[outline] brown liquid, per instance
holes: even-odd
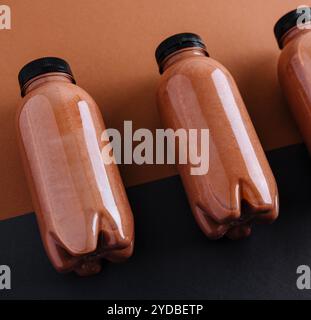
[[[297,123],[301,133],[310,153],[311,153],[311,30],[300,30],[296,26],[284,35],[282,41],[283,47],[279,61],[278,70],[279,80],[284,94],[288,102],[293,115]]]
[[[101,268],[100,258],[105,258],[113,262],[121,261],[131,256],[133,249],[134,235],[133,217],[118,169],[115,164],[104,165],[101,156],[101,151],[106,143],[100,139],[105,126],[98,107],[91,97],[84,90],[73,84],[63,73],[49,73],[33,79],[26,89],[26,95],[19,110],[17,120],[17,126],[24,167],[31,190],[32,197],[43,242],[50,259],[57,270],[63,272],[75,271],[81,275],[87,275],[99,272]]]
[[[179,129],[210,129],[209,171],[206,175],[196,176],[190,174],[190,164],[177,166],[182,179],[192,210],[197,222],[205,234],[212,239],[216,239],[226,235],[234,240],[250,235],[252,222],[265,223],[272,223],[278,217],[278,195],[276,183],[258,138],[236,85],[232,77],[224,67],[214,60],[206,56],[204,50],[192,48],[178,51],[167,58],[162,65],[164,70],[158,90],[158,106],[162,122],[166,128]]]

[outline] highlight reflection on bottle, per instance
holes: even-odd
[[[192,210],[197,222],[205,234],[212,239],[218,239],[225,234],[233,240],[250,235],[252,222],[265,223],[273,222],[278,217],[278,195],[276,183],[256,133],[234,80],[228,71],[220,64],[209,57],[205,45],[200,37],[194,34],[188,33],[173,36],[167,39],[160,44],[156,52],[156,58],[162,75],[157,93],[158,107],[164,128],[180,129],[209,129],[210,137],[209,170],[206,175],[193,176],[189,174],[189,165],[176,165],[181,176]]]
[[[23,100],[17,116],[17,128],[24,167],[29,184],[43,242],[50,259],[57,270],[61,272],[74,271],[81,275],[89,275],[101,271],[101,258],[105,258],[113,262],[121,261],[131,256],[134,242],[134,226],[132,213],[118,169],[115,164],[104,164],[101,154],[101,150],[107,142],[100,140],[105,127],[100,111],[94,100],[83,90],[76,85],[70,67],[64,60],[57,58],[41,58],[26,65],[19,74],[19,79]]]

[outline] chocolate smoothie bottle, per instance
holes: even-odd
[[[173,36],[162,42],[156,51],[156,58],[162,75],[157,94],[158,107],[164,128],[181,129],[209,129],[209,171],[203,175],[191,175],[190,161],[186,164],[177,164],[195,219],[205,234],[212,239],[218,239],[225,235],[232,239],[237,239],[249,236],[252,222],[265,223],[271,223],[278,217],[278,195],[276,183],[247,111],[234,80],[228,71],[220,64],[209,57],[202,39],[198,35],[186,33]]]
[[[30,188],[37,219],[45,248],[52,263],[59,272],[68,272],[73,270],[80,275],[95,274],[101,270],[101,257],[116,263],[131,256],[133,250],[134,234],[133,217],[116,163],[107,165],[102,156],[101,150],[108,142],[103,141],[102,136],[105,126],[100,111],[94,100],[82,89],[77,86],[69,66],[64,60],[57,58],[42,58],[29,63],[19,72],[19,79],[23,100],[17,115],[17,129],[24,168]]]
[[[282,51],[279,59],[278,70],[279,81],[283,92],[289,104],[292,113],[310,153],[311,153],[311,34],[310,15],[305,15],[303,12],[299,13],[296,9],[282,17],[277,23],[274,30],[279,46]],[[311,8],[306,8],[307,13]]]

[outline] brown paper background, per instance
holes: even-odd
[[[89,92],[95,99],[101,108],[108,127],[119,128],[123,126],[123,120],[133,120],[135,128],[143,127],[153,129],[160,127],[154,96],[159,76],[154,58],[154,50],[161,40],[170,35],[181,32],[194,32],[200,34],[206,42],[210,55],[221,62],[231,71],[239,86],[264,148],[268,150],[300,142],[300,137],[292,121],[280,92],[276,76],[277,59],[279,52],[273,34],[273,26],[280,16],[302,4],[309,3],[292,0],[110,0],[7,0],[0,3],[10,5],[12,12],[12,30],[0,30],[0,143],[1,147],[0,162],[0,219],[32,211],[32,207],[21,165],[16,143],[14,120],[16,107],[21,100],[17,80],[17,74],[23,65],[33,59],[44,56],[59,56],[69,61],[78,84]],[[122,175],[127,186],[134,185],[175,174],[174,168],[170,166],[128,166],[121,166]]]

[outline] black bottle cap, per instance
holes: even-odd
[[[206,51],[206,47],[203,41],[200,36],[197,35],[192,33],[181,33],[172,36],[168,38],[161,43],[160,44],[156,50],[155,54],[156,60],[158,64],[160,69],[160,73],[162,73],[161,66],[160,66],[164,59],[171,54],[181,49],[185,48],[196,47],[204,49]],[[207,56],[208,56],[208,53],[206,52]]]
[[[59,58],[53,57],[45,57],[33,61],[27,64],[23,67],[19,73],[18,78],[22,97],[25,95],[24,88],[27,82],[32,79],[38,76],[43,74],[50,73],[59,72],[67,74],[72,78],[72,82],[75,83],[74,77],[70,67],[68,63],[64,60]]]
[[[306,9],[308,13],[309,13],[311,9],[310,7],[299,7],[300,10],[296,9],[288,13],[281,18],[279,19],[274,28],[274,33],[280,48],[281,49],[283,48],[282,43],[282,38],[288,31],[294,27],[299,26],[299,22],[298,20],[302,15],[306,19],[303,19],[303,25],[310,22],[310,18],[308,14],[305,13]]]

